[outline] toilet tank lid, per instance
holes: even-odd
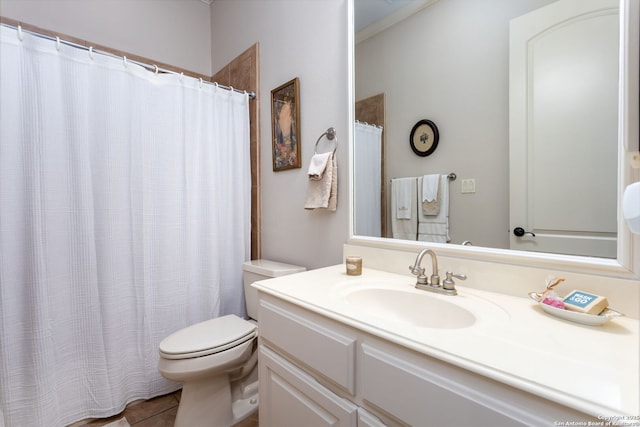
[[[246,271],[262,275],[268,277],[273,277],[273,278],[296,273],[306,271],[305,267],[298,266],[269,260],[260,259],[258,260],[253,260],[244,262],[243,270]]]

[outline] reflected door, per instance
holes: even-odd
[[[617,181],[618,53],[618,0],[587,0],[581,1],[562,0],[510,21],[510,217],[511,249],[616,258],[617,205],[616,192]]]

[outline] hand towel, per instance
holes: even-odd
[[[397,193],[396,190],[398,186],[407,186],[411,198],[407,204],[409,213],[417,211],[416,204],[418,200],[417,193],[417,180],[414,176],[410,178],[397,178],[392,180],[391,185],[391,225],[393,238],[398,239],[411,240],[415,241],[417,238],[417,214],[412,215],[408,218],[401,219],[397,217],[396,213],[398,209]]]
[[[331,152],[325,152],[327,153],[315,154],[311,159],[308,171],[309,179],[312,180],[321,180],[325,171],[330,158],[333,153]]]
[[[336,211],[337,207],[337,180],[338,176],[337,165],[337,159],[335,153],[330,152],[324,172],[319,180],[309,177],[306,198],[304,208],[309,210],[314,209],[325,209],[329,211]]]
[[[411,219],[413,210],[412,205],[415,198],[415,178],[398,178],[393,180],[394,186],[394,192],[396,200],[396,207],[394,211],[396,219]]]
[[[432,202],[436,199],[439,191],[438,187],[439,185],[440,175],[436,174],[431,174],[429,175],[424,175],[422,178],[423,182],[422,195],[422,201]]]
[[[422,176],[422,195],[421,206],[423,215],[438,215],[440,208],[440,190],[439,192],[440,175],[436,174]]]
[[[450,242],[448,212],[449,214],[449,183],[446,175],[442,175],[439,180],[440,210],[437,215],[426,215],[420,210],[418,214],[418,241],[445,243]],[[422,196],[422,180],[418,179],[418,193]]]

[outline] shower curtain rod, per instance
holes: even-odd
[[[0,23],[0,25],[9,28],[16,29],[18,36],[22,41],[22,33],[28,33],[34,36],[53,41],[59,44],[63,44],[72,47],[87,51],[90,55],[94,53],[100,54],[135,64],[155,73],[171,74],[183,76],[183,73],[178,73],[174,71],[162,68],[154,64],[150,64],[130,59],[125,56],[117,55],[103,50],[95,49],[91,46],[89,47],[45,34],[30,30],[23,29],[21,25],[13,25],[6,23]],[[255,99],[256,95],[254,91],[249,92],[220,84],[216,82],[212,82],[199,78],[201,84],[210,84],[223,89],[241,93],[247,93],[250,99]]]

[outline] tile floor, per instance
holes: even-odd
[[[110,418],[89,420],[84,422],[74,423],[72,427],[100,427],[125,417],[129,424],[133,427],[173,427],[176,414],[180,398],[180,390],[172,393],[130,405],[121,413]],[[235,427],[258,427],[258,415],[254,414],[246,419],[233,426]]]

